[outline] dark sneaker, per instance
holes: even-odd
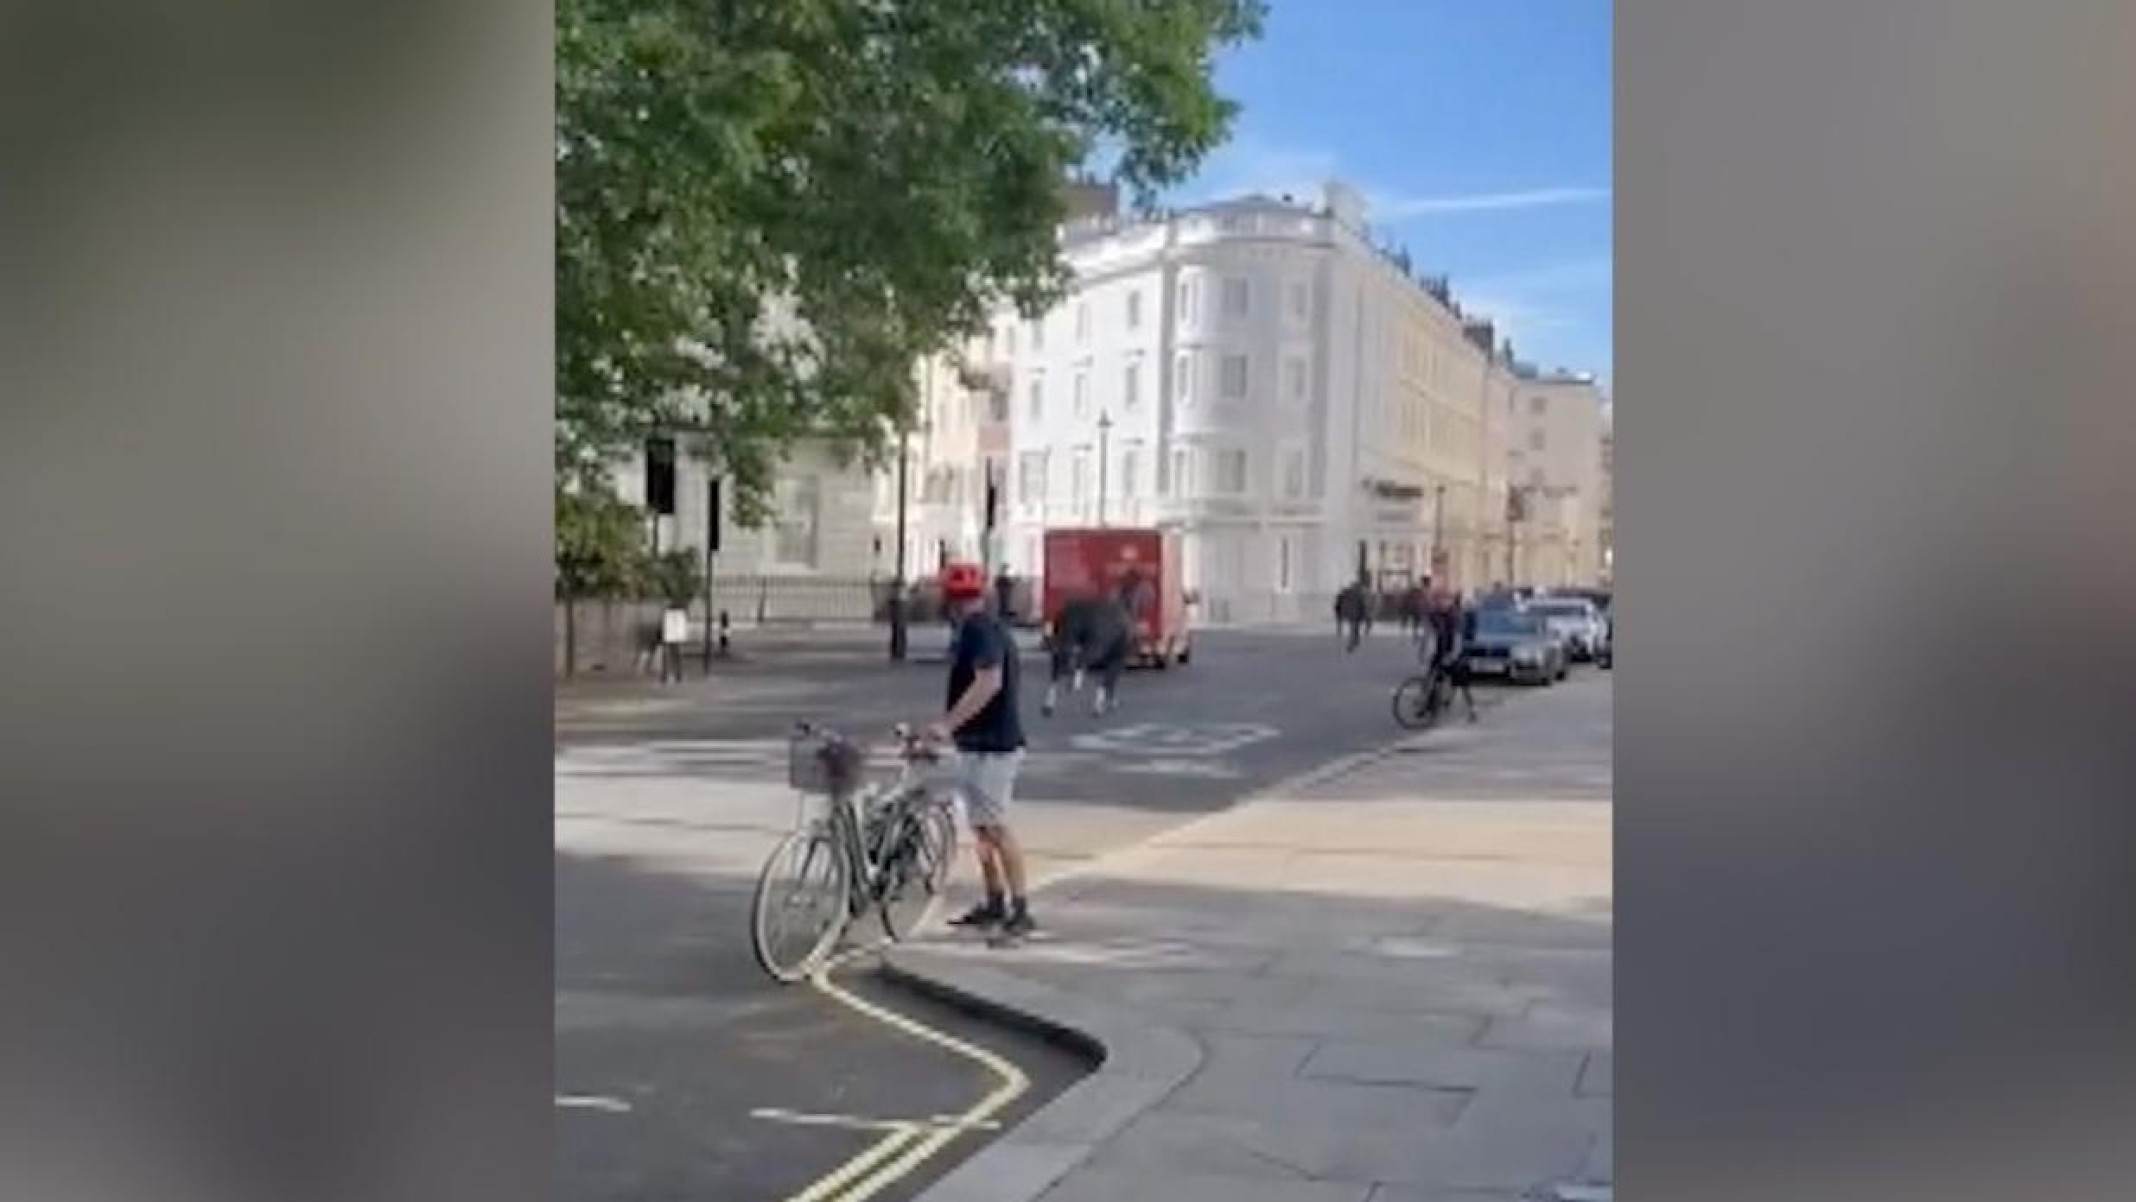
[[[1000,929],[1002,935],[1013,938],[1026,936],[1036,929],[1036,924],[1026,908],[1018,908],[1002,922]]]
[[[989,927],[1002,923],[1005,917],[1004,911],[999,904],[988,902],[974,906],[963,914],[951,919],[949,925],[962,928],[979,927]]]

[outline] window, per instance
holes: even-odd
[[[1028,417],[1034,423],[1043,420],[1043,379],[1033,379],[1030,384],[1028,396]]]
[[[1087,451],[1077,450],[1072,461],[1070,483],[1070,501],[1072,505],[1079,506],[1083,503],[1086,493],[1089,464]]]
[[[1292,571],[1291,540],[1286,536],[1278,536],[1278,563],[1277,586],[1279,591],[1290,592],[1292,585]]]
[[[1548,400],[1546,396],[1538,394],[1531,397],[1530,404],[1531,414],[1539,417],[1545,415],[1547,411]]]
[[[1247,456],[1245,450],[1226,450],[1218,453],[1216,459],[1216,490],[1221,493],[1236,494],[1246,492]]]
[[[1129,362],[1124,369],[1123,388],[1123,409],[1132,410],[1139,404],[1139,390],[1140,362]]]
[[[1138,329],[1140,325],[1141,307],[1141,294],[1139,290],[1134,290],[1127,293],[1125,305],[1125,326],[1130,330]]]
[[[1545,431],[1539,428],[1529,431],[1528,446],[1531,451],[1539,452],[1544,450],[1546,441]]]
[[[1046,453],[1042,451],[1026,451],[1019,456],[1018,475],[1018,498],[1023,504],[1030,505],[1042,501],[1046,492]]]
[[[1306,365],[1302,359],[1293,357],[1285,361],[1285,395],[1294,402],[1304,402],[1306,395]]]
[[[813,567],[817,566],[817,541],[820,486],[817,477],[811,475],[781,479],[775,489],[776,511],[773,544],[774,560],[783,565]]]
[[[1190,494],[1192,490],[1191,468],[1192,464],[1192,455],[1188,449],[1180,448],[1173,452],[1173,491],[1176,496],[1184,497]]]
[[[1286,452],[1284,471],[1284,495],[1288,498],[1297,499],[1304,495],[1305,457],[1302,449],[1293,448]]]
[[[1174,383],[1175,394],[1179,403],[1184,404],[1191,401],[1193,393],[1192,357],[1190,353],[1181,353],[1175,362]]]
[[[1073,414],[1078,420],[1088,416],[1087,372],[1078,371],[1073,378]]]
[[[1075,336],[1078,343],[1085,343],[1089,340],[1090,326],[1088,301],[1078,303],[1075,320]]]
[[[1196,321],[1196,304],[1197,296],[1196,281],[1191,277],[1182,277],[1178,284],[1178,319],[1180,323],[1191,325]]]
[[[1017,334],[1015,325],[1011,324],[1006,327],[1004,338],[1006,349],[1006,353],[1009,358],[1014,358],[1017,351]]]
[[[1293,321],[1302,322],[1308,317],[1308,295],[1306,285],[1302,282],[1294,282],[1289,285],[1288,312]]]
[[[1222,358],[1220,385],[1222,395],[1227,398],[1243,398],[1247,395],[1248,372],[1248,361],[1245,355],[1232,355]]]
[[[1135,449],[1129,448],[1122,451],[1120,474],[1120,494],[1123,499],[1132,499],[1136,496],[1137,482],[1138,455]]]
[[[1226,278],[1223,283],[1222,300],[1223,314],[1228,317],[1242,317],[1248,314],[1250,294],[1250,284],[1246,278]]]

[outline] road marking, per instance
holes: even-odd
[[[921,1120],[879,1119],[848,1115],[806,1113],[777,1108],[760,1108],[751,1112],[752,1117],[804,1126],[824,1126],[867,1131],[897,1131],[915,1133],[946,1127],[962,1130],[999,1130],[1000,1123],[991,1121],[968,1122],[957,1116],[940,1115]]]
[[[1281,733],[1278,728],[1262,724],[1230,723],[1177,725],[1146,723],[1095,733],[1072,736],[1071,744],[1081,750],[1184,756],[1217,756],[1257,742],[1277,737]]]
[[[883,1138],[788,1201],[798,1202],[861,1202],[906,1176],[965,1130],[991,1128],[993,1117],[1029,1089],[1029,1079],[1017,1066],[995,1053],[855,995],[831,981],[827,967],[810,975],[811,986],[847,1007],[903,1033],[944,1048],[983,1066],[999,1080],[996,1086],[964,1113],[887,1131]]]
[[[585,1095],[555,1095],[554,1102],[556,1108],[587,1110],[623,1114],[632,1112],[632,1104],[622,1099],[607,1096]]]

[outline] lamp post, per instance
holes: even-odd
[[[1106,506],[1108,485],[1109,447],[1109,431],[1112,425],[1108,412],[1102,410],[1097,422],[1099,437],[1099,466],[1097,525],[1104,526],[1106,522]]]
[[[894,555],[895,571],[889,611],[891,624],[889,655],[894,662],[906,659],[907,641],[905,613],[907,519],[908,497],[908,433],[902,422],[899,431],[897,485],[896,545]]]
[[[1443,482],[1434,485],[1434,526],[1431,556],[1430,573],[1439,584],[1443,585],[1443,580],[1439,580],[1442,570],[1442,562],[1444,557],[1442,536],[1443,524],[1443,500],[1446,487]]]

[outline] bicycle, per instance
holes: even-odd
[[[1429,729],[1451,708],[1452,692],[1449,674],[1434,662],[1421,674],[1406,678],[1395,690],[1392,700],[1393,716],[1398,724],[1406,729]]]
[[[895,731],[902,768],[896,777],[871,787],[861,787],[862,749],[834,732],[805,723],[799,725],[789,745],[789,783],[799,792],[801,809],[795,828],[780,839],[760,871],[751,911],[752,944],[759,965],[781,984],[800,981],[821,966],[853,920],[871,907],[877,910],[887,938],[901,941],[925,920],[942,897],[955,853],[955,820],[947,798],[929,790],[925,770],[941,761],[939,750],[901,725]],[[809,796],[824,796],[830,801],[825,814],[812,818],[806,813]]]

